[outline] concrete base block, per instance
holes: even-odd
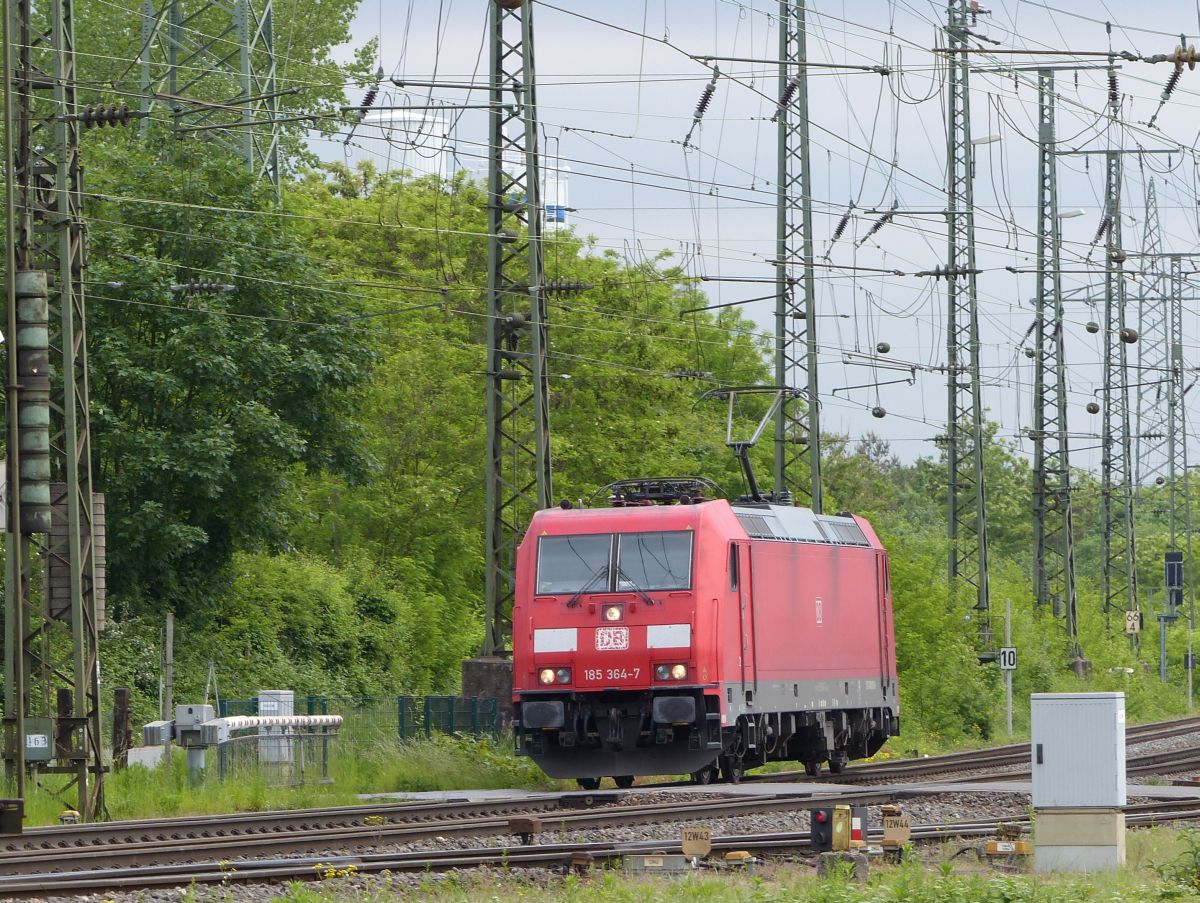
[[[852,876],[856,882],[865,883],[869,877],[869,864],[867,856],[860,852],[824,852],[819,855],[817,870],[818,876],[825,877],[840,873],[848,867],[842,863],[848,863],[852,865],[853,871]]]
[[[165,755],[164,746],[144,746],[142,747],[133,747],[128,750],[128,762],[129,766],[138,765],[149,768],[157,767],[163,762]]]
[[[1114,809],[1038,809],[1035,814],[1035,870],[1039,872],[1087,872],[1115,870],[1125,863],[1125,816],[1123,811]]]
[[[462,696],[467,697],[479,697],[496,698],[500,700],[501,723],[504,728],[510,725],[512,720],[512,708],[513,676],[511,659],[498,657],[481,657],[464,661],[462,665]]]
[[[1085,873],[1090,872],[1115,871],[1125,864],[1124,846],[1047,846],[1037,845],[1035,849],[1035,871],[1040,873],[1059,872]]]

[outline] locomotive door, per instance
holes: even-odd
[[[746,702],[752,702],[753,698],[752,692],[757,692],[757,676],[755,648],[751,548],[747,544],[735,543],[734,548],[737,558],[740,577],[738,584],[740,658],[741,666],[741,679]]]
[[[889,661],[890,657],[889,628],[890,604],[890,579],[888,570],[886,553],[881,552],[876,555],[877,563],[877,599],[879,634],[880,677],[882,689],[885,697],[890,690]]]

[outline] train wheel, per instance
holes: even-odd
[[[744,765],[741,756],[722,756],[720,762],[720,766],[722,778],[728,783],[735,784],[740,783],[744,774]]]
[[[841,774],[845,770],[847,763],[847,759],[843,756],[834,756],[829,759],[829,770],[831,774]]]
[[[695,772],[691,773],[692,784],[707,785],[711,783],[715,777],[718,769],[715,762],[707,765]]]
[[[806,775],[810,777],[815,777],[819,775],[820,769],[820,761],[809,761],[804,763],[804,770]]]
[[[580,789],[588,791],[594,791],[599,789],[601,778],[578,778],[576,782]]]
[[[625,775],[621,776],[614,776],[613,780],[616,786],[621,789],[627,789],[633,786],[634,782],[634,776],[630,775]]]

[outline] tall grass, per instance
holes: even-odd
[[[438,735],[428,739],[401,741],[392,736],[334,738],[331,745],[330,781],[284,786],[276,784],[268,767],[238,767],[224,781],[218,776],[215,751],[209,751],[207,769],[198,781],[188,774],[183,750],[175,749],[170,763],[152,769],[135,765],[105,777],[106,808],[112,819],[133,819],[346,805],[359,802],[358,794],[488,788],[548,789],[553,785],[530,760],[517,758],[503,739],[497,742]],[[26,825],[56,824],[63,810],[74,806],[77,792],[58,776],[49,776],[37,785],[27,784]]]

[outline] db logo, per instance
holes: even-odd
[[[596,651],[620,651],[628,649],[629,643],[628,627],[601,627],[596,629],[595,646]]]

